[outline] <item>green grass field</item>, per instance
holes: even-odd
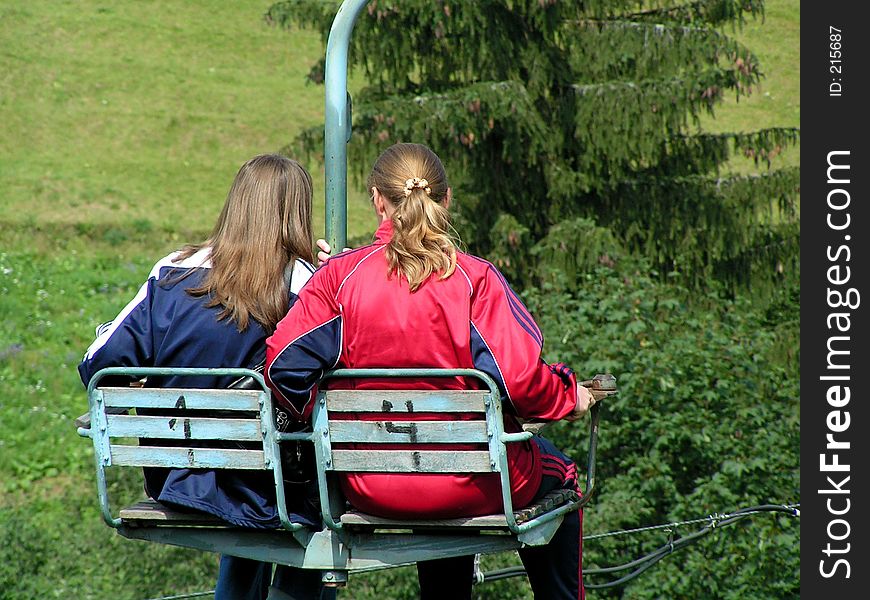
[[[267,26],[261,18],[271,0],[228,2],[201,0],[155,2],[18,0],[0,4],[0,338],[0,547],[0,599],[61,598],[144,598],[209,588],[217,568],[214,557],[126,541],[114,535],[99,521],[89,443],[77,437],[71,420],[87,410],[75,367],[93,336],[94,326],[113,317],[140,285],[154,260],[186,241],[197,241],[208,235],[238,165],[257,153],[280,150],[301,128],[322,123],[322,88],[305,84],[304,75],[321,53],[319,37],[311,32],[286,32]],[[799,1],[769,0],[766,23],[752,22],[736,36],[756,51],[768,76],[758,93],[737,103],[730,99],[702,127],[715,131],[748,130],[764,126],[799,126]],[[359,191],[351,193],[349,235],[366,235],[375,224]],[[316,189],[315,232],[322,233],[322,167],[311,163]],[[799,149],[791,149],[778,159],[784,165],[798,165]],[[122,480],[112,484],[125,494],[136,494],[136,481]]]
[[[204,231],[211,226],[237,167],[255,153],[279,150],[302,128],[322,121],[322,89],[304,82],[304,75],[321,54],[318,35],[308,31],[289,34],[264,24],[262,16],[270,1],[231,3],[205,1],[154,3],[89,1],[72,3],[41,2],[5,4],[0,10],[0,36],[2,40],[3,94],[0,103],[4,123],[0,151],[5,198],[0,205],[0,221],[12,225],[126,225]]]
[[[737,99],[733,97],[726,97],[722,105],[716,109],[715,118],[702,118],[702,128],[712,132],[743,131],[772,127],[800,127],[800,4],[798,0],[768,0],[765,4],[765,18],[748,21],[742,30],[734,31],[729,27],[724,28],[724,32],[734,37],[752,50],[760,60],[762,72],[765,76],[757,90],[753,90],[751,95]],[[772,167],[795,167],[800,165],[800,144],[787,149],[773,160]],[[739,173],[756,169],[751,160],[736,156],[731,163],[731,168]]]

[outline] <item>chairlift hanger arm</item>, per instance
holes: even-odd
[[[327,44],[325,68],[325,129],[324,134],[326,237],[334,254],[347,246],[347,145],[351,131],[351,104],[347,89],[348,51],[352,31],[359,13],[369,0],[345,0],[340,7],[333,22]]]

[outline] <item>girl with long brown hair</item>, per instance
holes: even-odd
[[[98,328],[98,335],[78,369],[85,386],[99,369],[111,366],[193,367],[255,367],[264,361],[265,342],[314,272],[311,225],[312,180],[309,174],[298,162],[274,153],[252,157],[238,170],[211,235],[201,243],[188,245],[158,261],[135,297],[114,320]],[[145,469],[146,494],[159,501],[213,514],[236,526],[275,529],[279,526],[272,475],[223,470]],[[215,596],[216,600],[266,598],[271,578],[271,565],[223,556]],[[288,597],[313,598],[320,594],[320,576],[314,571],[279,569],[284,591],[296,589],[299,593]],[[145,386],[223,388],[233,382],[229,377],[212,376],[191,378],[149,377]],[[287,501],[304,501],[291,495]]]

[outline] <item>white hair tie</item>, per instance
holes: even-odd
[[[414,189],[423,189],[427,195],[431,195],[431,189],[429,186],[429,182],[425,178],[413,177],[415,178],[410,178],[405,181],[404,194],[408,198]]]

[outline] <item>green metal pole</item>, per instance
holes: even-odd
[[[347,59],[350,37],[357,17],[368,0],[345,0],[340,7],[333,22],[327,44],[325,68],[325,130],[324,141],[325,177],[326,237],[334,253],[340,252],[347,244],[347,143],[351,133],[350,112],[350,101],[347,90]]]

